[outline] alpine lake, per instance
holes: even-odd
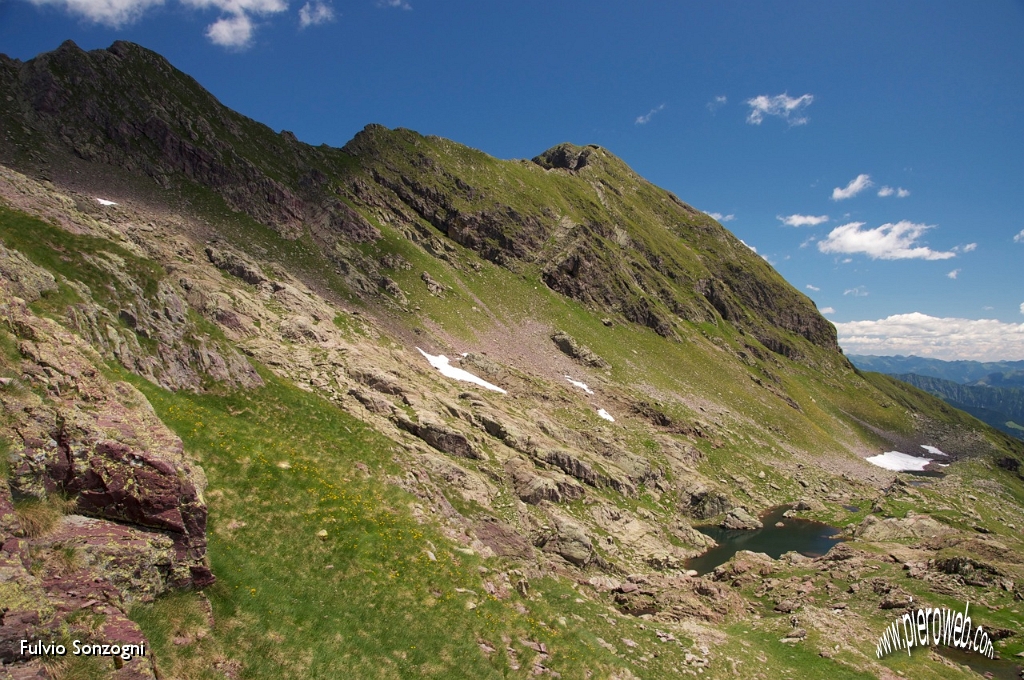
[[[767,554],[775,560],[791,550],[810,557],[821,556],[842,540],[836,537],[840,529],[820,522],[783,515],[793,506],[783,505],[772,508],[759,517],[764,528],[751,530],[731,530],[712,525],[696,526],[698,530],[715,540],[718,545],[704,553],[687,561],[686,568],[697,571],[699,575],[708,573],[729,560],[737,552],[743,550]]]

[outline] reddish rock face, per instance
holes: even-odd
[[[104,520],[72,515],[61,519],[56,528],[36,538],[16,538],[10,532],[21,530],[12,523],[4,524],[4,535],[0,537],[0,577],[8,586],[3,592],[7,602],[0,609],[0,663],[8,664],[15,677],[49,677],[36,659],[22,653],[20,641],[52,641],[67,637],[89,643],[150,646],[141,631],[127,616],[128,603],[135,601],[147,601],[167,589],[167,574],[173,570],[176,559],[174,541],[164,533],[140,529]],[[123,663],[114,678],[154,678],[153,658],[147,650],[147,656],[137,656]],[[6,486],[0,484],[0,508],[13,506]],[[27,572],[26,564],[33,564],[33,573]]]
[[[27,674],[46,671],[20,653],[20,640],[53,640],[64,630],[83,641],[146,644],[140,629],[127,616],[128,603],[150,600],[170,588],[205,587],[215,581],[206,561],[206,506],[202,496],[206,481],[201,469],[185,457],[181,440],[161,422],[142,394],[128,383],[108,381],[98,369],[99,357],[84,341],[53,322],[34,315],[20,298],[11,297],[6,281],[0,278],[0,304],[10,330],[18,336],[21,361],[0,358],[3,371],[21,376],[0,386],[0,407],[8,417],[2,435],[10,444],[7,479],[0,479],[0,662]],[[18,518],[14,497],[77,513],[57,518],[54,526],[26,530]],[[115,675],[120,678],[155,678],[151,656],[124,661]],[[97,623],[83,628],[79,621]]]
[[[41,499],[57,493],[75,501],[77,512],[164,532],[174,543],[175,560],[167,575],[168,586],[207,586],[214,580],[205,562],[207,509],[201,495],[206,483],[201,470],[184,456],[182,441],[159,420],[142,394],[127,383],[110,383],[94,367],[91,350],[81,339],[52,322],[34,316],[20,300],[7,297],[13,326],[23,339],[21,345],[23,379],[46,389],[46,396],[9,390],[0,393],[0,401],[14,418],[13,474],[8,483],[17,494]]]

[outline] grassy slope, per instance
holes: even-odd
[[[172,394],[134,378],[166,423],[181,435],[210,477],[210,557],[219,582],[209,591],[217,622],[210,636],[178,646],[172,642],[202,628],[193,595],[178,595],[136,610],[135,617],[153,638],[159,659],[175,677],[204,677],[204,669],[236,659],[245,666],[245,677],[337,677],[340,672],[359,677],[525,677],[534,653],[519,640],[543,641],[564,677],[584,677],[587,669],[602,676],[621,664],[596,643],[596,635],[612,636],[617,632],[598,618],[603,606],[574,600],[577,595],[565,582],[537,582],[524,610],[514,607],[520,598],[502,602],[484,593],[481,558],[459,552],[430,524],[418,524],[409,511],[415,498],[380,480],[401,470],[393,461],[396,447],[329,403],[265,375],[269,387],[241,394],[210,395]],[[650,677],[668,677],[682,650],[646,665]],[[512,673],[505,647],[515,647],[523,672]],[[631,637],[649,642],[653,633],[627,625]],[[489,657],[480,650],[481,642],[498,650]],[[365,477],[359,464],[372,472]]]

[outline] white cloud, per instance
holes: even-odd
[[[800,111],[810,105],[813,101],[813,95],[805,94],[797,98],[790,97],[785,93],[776,96],[761,95],[745,101],[751,110],[747,118],[748,124],[760,125],[766,115],[779,117],[787,121],[790,126],[805,125],[809,120],[806,116],[799,115]]]
[[[817,216],[794,214],[787,216],[777,216],[778,220],[782,221],[785,225],[794,227],[811,226],[817,226],[830,220],[827,215]]]
[[[717,221],[724,223],[725,222],[729,222],[735,220],[735,215],[731,214],[723,215],[722,213],[714,212],[709,212],[705,214],[707,214]]]
[[[864,286],[857,286],[850,289],[846,289],[843,294],[844,296],[851,295],[855,297],[865,297],[870,295]]]
[[[1023,229],[1013,237],[1013,241],[1016,243],[1024,243],[1024,229]]]
[[[727,97],[723,95],[720,95],[715,97],[710,101],[706,105],[709,111],[713,113],[723,106],[727,103]]]
[[[759,252],[755,249],[757,248],[753,246],[740,239],[740,241],[743,245],[747,247],[755,253]]]
[[[405,0],[378,0],[376,5],[383,7],[396,8],[406,10],[412,10],[411,4]]]
[[[1021,313],[1024,314],[1024,303],[1021,303],[1020,308]]]
[[[245,48],[251,44],[257,27],[256,19],[282,13],[288,10],[288,0],[180,0],[182,5],[199,10],[217,10],[221,16],[206,27],[205,34],[212,43],[229,48]],[[118,28],[137,21],[150,9],[165,4],[165,0],[29,0],[37,6],[48,5],[58,7],[73,15],[114,28]],[[330,5],[322,0],[309,0],[299,11],[300,26],[304,27],[329,21],[334,18],[334,12]],[[396,6],[407,7],[408,3],[400,2]]]
[[[833,314],[835,313],[835,309],[831,306],[827,306],[819,310],[821,314]]]
[[[640,125],[646,124],[650,121],[652,117],[666,108],[666,105],[663,103],[651,110],[645,115],[639,116],[635,119],[635,124]]]
[[[1011,324],[992,319],[938,318],[916,312],[890,316],[884,319],[835,323],[839,336],[839,343],[848,354],[913,355],[949,360],[959,359],[983,361],[1010,360],[1024,360],[1024,324]]]
[[[29,0],[37,6],[50,5],[63,9],[71,14],[82,17],[92,22],[118,28],[131,23],[140,18],[144,12],[152,7],[162,5],[164,0]]]
[[[873,185],[869,175],[860,173],[857,177],[850,181],[845,188],[834,187],[831,198],[835,201],[844,200],[854,197]]]
[[[965,245],[962,249],[964,253],[968,253],[974,251],[977,247],[977,243],[970,243]]]
[[[242,48],[250,46],[255,28],[253,21],[253,16],[266,16],[287,11],[287,2],[283,0],[182,0],[183,4],[200,9],[218,9],[224,15],[208,27],[205,34],[214,44],[231,48]]]
[[[329,5],[317,0],[314,2],[306,2],[299,11],[300,28],[304,28],[329,22],[334,20],[335,16],[333,8]]]
[[[888,186],[882,186],[879,190],[877,194],[880,197],[887,197],[895,195],[899,198],[904,198],[910,195],[910,191],[901,187],[895,188]]]
[[[957,268],[949,272],[946,276],[951,279],[956,280],[958,277],[959,272],[960,274],[961,269]]]
[[[251,20],[247,14],[241,13],[231,16],[223,17],[209,26],[205,34],[210,41],[219,46],[240,48],[248,45],[252,39],[253,28]]]
[[[805,288],[812,291],[817,292],[821,290],[820,288],[811,284],[806,284]]]
[[[950,251],[936,251],[924,246],[916,244],[917,239],[934,226],[914,223],[905,220],[894,224],[888,223],[873,229],[862,229],[864,222],[852,222],[833,229],[826,239],[818,242],[818,250],[824,253],[865,254],[874,259],[894,260],[907,259],[942,260],[953,258],[956,254]]]

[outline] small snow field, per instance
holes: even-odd
[[[936,447],[929,445],[921,445],[921,448],[925,449],[930,454],[939,456],[948,457],[948,455]]]
[[[615,419],[604,409],[602,408],[597,411],[598,416],[610,422],[615,422]]]
[[[104,206],[115,206],[119,204],[115,202],[105,199],[100,198],[96,198],[96,201],[100,204]]]
[[[578,388],[581,389],[588,394],[594,394],[594,391],[585,383],[578,381],[574,379],[568,375],[564,375],[565,378],[569,383]]]
[[[867,462],[891,471],[923,471],[927,465],[931,463],[932,459],[913,456],[895,451],[890,451],[879,455],[866,458]]]
[[[449,365],[449,359],[444,355],[431,355],[418,347],[416,348],[428,361],[432,366],[439,370],[442,375],[460,381],[473,383],[492,391],[507,394],[507,391],[482,379],[475,375],[463,369]]]

